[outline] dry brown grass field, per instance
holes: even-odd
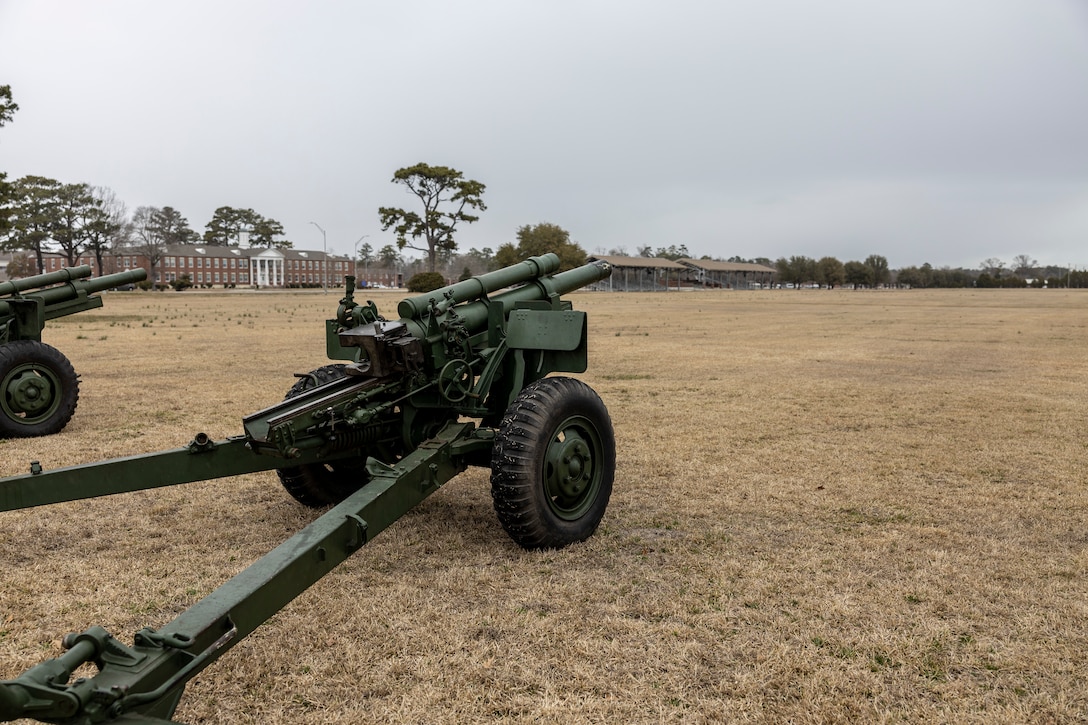
[[[600,530],[588,541],[556,552],[525,552],[509,541],[492,513],[487,470],[471,469],[427,500],[189,684],[176,717],[189,723],[395,723],[1074,722],[1088,718],[1088,295],[1074,290],[802,291],[571,295],[574,305],[590,312],[590,370],[581,377],[598,391],[611,411],[619,449],[614,494]],[[49,468],[184,445],[200,430],[218,438],[241,433],[240,417],[281,399],[299,373],[325,364],[323,322],[336,309],[336,293],[110,293],[103,309],[49,323],[44,339],[67,354],[83,377],[79,409],[64,433],[41,439],[0,441],[0,475],[23,473],[32,459]],[[99,623],[125,642],[143,625],[159,627],[317,515],[289,497],[269,473],[0,514],[0,680],[59,653],[61,636]],[[384,314],[394,316],[398,293],[374,296]]]

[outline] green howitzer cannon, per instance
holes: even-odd
[[[95,293],[145,279],[146,271],[139,269],[88,279],[92,272],[91,266],[83,265],[40,275],[0,283],[0,438],[41,436],[56,433],[63,429],[74,413],[78,400],[78,378],[69,360],[55,348],[42,342],[41,337],[46,321],[103,306],[103,301]]]
[[[610,266],[595,262],[557,275],[558,257],[548,254],[400,302],[398,321],[382,319],[372,301],[360,306],[353,298],[354,279],[349,276],[336,318],[327,322],[328,357],[345,361],[303,374],[280,403],[243,418],[244,435],[214,442],[202,432],[185,448],[48,471],[33,463],[29,474],[0,480],[0,511],[274,469],[286,489],[299,503],[334,507],[165,626],[137,632],[130,647],[97,626],[64,638],[65,653],[0,684],[0,721],[21,718],[68,724],[169,722],[190,679],[401,516],[470,465],[490,467],[492,499],[501,524],[515,542],[527,549],[557,548],[588,538],[597,528],[612,492],[616,442],[605,404],[590,387],[571,377],[546,377],[553,372],[583,372],[587,365],[587,318],[560,296],[608,277]],[[72,673],[87,662],[98,666],[97,675],[71,681]]]

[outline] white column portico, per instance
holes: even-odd
[[[250,275],[252,283],[260,287],[285,287],[285,260],[283,254],[277,250],[267,249],[250,259]]]

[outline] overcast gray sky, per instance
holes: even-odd
[[[517,227],[545,221],[561,225],[588,251],[685,244],[695,256],[835,256],[844,261],[881,253],[893,268],[925,263],[976,268],[985,258],[1027,254],[1044,264],[1088,266],[1088,3],[1083,0],[617,0],[342,2],[0,0],[0,84],[10,84],[20,110],[0,134],[0,166],[12,179],[28,174],[109,187],[130,206],[175,206],[200,233],[218,206],[249,207],[282,223],[297,248],[321,248],[316,222],[327,231],[329,249],[348,254],[363,234],[376,249],[394,240],[379,227],[377,207],[410,205],[414,199],[389,182],[395,169],[420,162],[454,167],[486,185],[487,212],[457,236],[462,249],[492,247],[514,240]]]

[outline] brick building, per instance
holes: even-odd
[[[191,245],[172,245],[165,247],[157,266],[152,270],[148,257],[135,248],[110,253],[103,258],[103,269],[98,269],[94,255],[84,253],[76,263],[90,265],[95,276],[141,267],[148,271],[149,278],[158,283],[169,283],[187,274],[193,285],[275,288],[295,287],[340,286],[345,275],[351,274],[352,260],[345,256],[327,255],[321,251],[286,249],[247,248],[195,244]],[[44,254],[45,273],[67,266],[66,257],[55,253]]]

